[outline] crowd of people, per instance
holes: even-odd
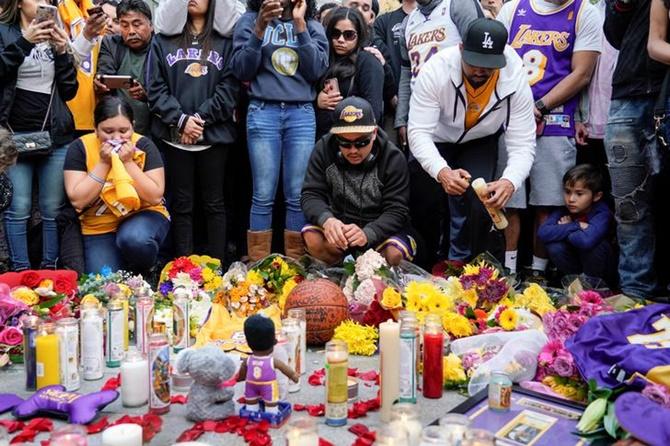
[[[284,253],[292,258],[307,254],[333,265],[348,255],[370,248],[379,250],[392,265],[407,259],[428,267],[440,258],[466,261],[487,250],[501,259],[508,272],[543,282],[551,264],[560,275],[585,273],[636,299],[657,295],[653,192],[656,175],[663,170],[668,83],[670,2],[666,0],[438,0],[405,0],[380,12],[379,0],[345,0],[318,4],[313,0],[104,0],[3,0],[0,4],[0,187],[4,226],[12,270],[64,267],[95,273],[104,266],[150,273],[165,260],[200,250],[227,263],[245,255],[251,262],[269,255],[282,232]],[[36,206],[41,222],[41,264],[30,264],[28,225]],[[231,224],[246,229],[246,250],[230,250]],[[494,231],[488,210],[505,210],[509,223],[503,231]],[[519,261],[526,225],[532,233],[528,268]],[[469,185],[480,177],[488,184],[483,200]],[[249,213],[231,223],[231,205]],[[230,196],[250,197],[247,204],[231,203]]]

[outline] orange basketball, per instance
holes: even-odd
[[[340,287],[327,279],[316,279],[302,282],[293,289],[287,298],[284,311],[294,308],[305,308],[307,331],[307,343],[311,345],[321,345],[329,341],[332,337],[335,329],[340,323],[348,318],[348,302]]]

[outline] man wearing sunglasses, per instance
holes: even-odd
[[[522,60],[511,47],[506,45],[508,34],[503,24],[494,20],[482,18],[473,21],[465,33],[462,44],[443,50],[426,63],[418,77],[411,97],[408,130],[411,151],[426,172],[439,183],[447,194],[450,217],[450,238],[449,259],[468,261],[485,250],[502,254],[501,236],[494,245],[490,243],[491,220],[469,185],[471,179],[481,177],[488,182],[488,199],[485,205],[497,209],[502,209],[528,176],[535,156],[535,131],[534,102]],[[501,178],[493,182],[496,168],[499,136],[503,133],[508,159]]]
[[[354,251],[364,251],[371,248],[380,252],[391,265],[398,265],[402,259],[411,261],[416,254],[416,243],[410,232],[408,204],[409,198],[409,177],[406,160],[402,152],[387,139],[383,131],[378,130],[371,105],[362,98],[351,96],[341,101],[334,110],[334,124],[329,133],[318,141],[311,156],[302,189],[301,206],[309,223],[302,232],[307,251],[314,257],[330,265],[339,263],[347,253]]]

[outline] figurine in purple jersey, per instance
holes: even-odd
[[[276,370],[278,370],[295,382],[299,382],[299,375],[285,363],[273,358],[273,350],[276,342],[274,321],[259,314],[248,317],[244,324],[244,332],[247,343],[252,353],[242,365],[240,369],[238,380],[245,380],[245,391],[244,396],[247,411],[259,411],[259,401],[263,401],[266,413],[278,413],[279,394]]]

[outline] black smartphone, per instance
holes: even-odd
[[[281,0],[281,5],[283,9],[281,17],[282,22],[283,21],[288,21],[292,20],[293,16],[293,12],[294,4],[292,0]]]
[[[89,8],[86,10],[89,16],[93,16],[101,14],[103,14],[103,10],[101,6],[95,6],[91,8]]]
[[[99,78],[100,82],[107,86],[110,89],[120,89],[118,88],[126,89],[131,88],[135,82],[132,76],[126,75],[100,75]]]
[[[57,7],[49,5],[38,5],[35,19],[37,23],[39,23],[51,20],[56,24],[58,23],[58,11]]]

